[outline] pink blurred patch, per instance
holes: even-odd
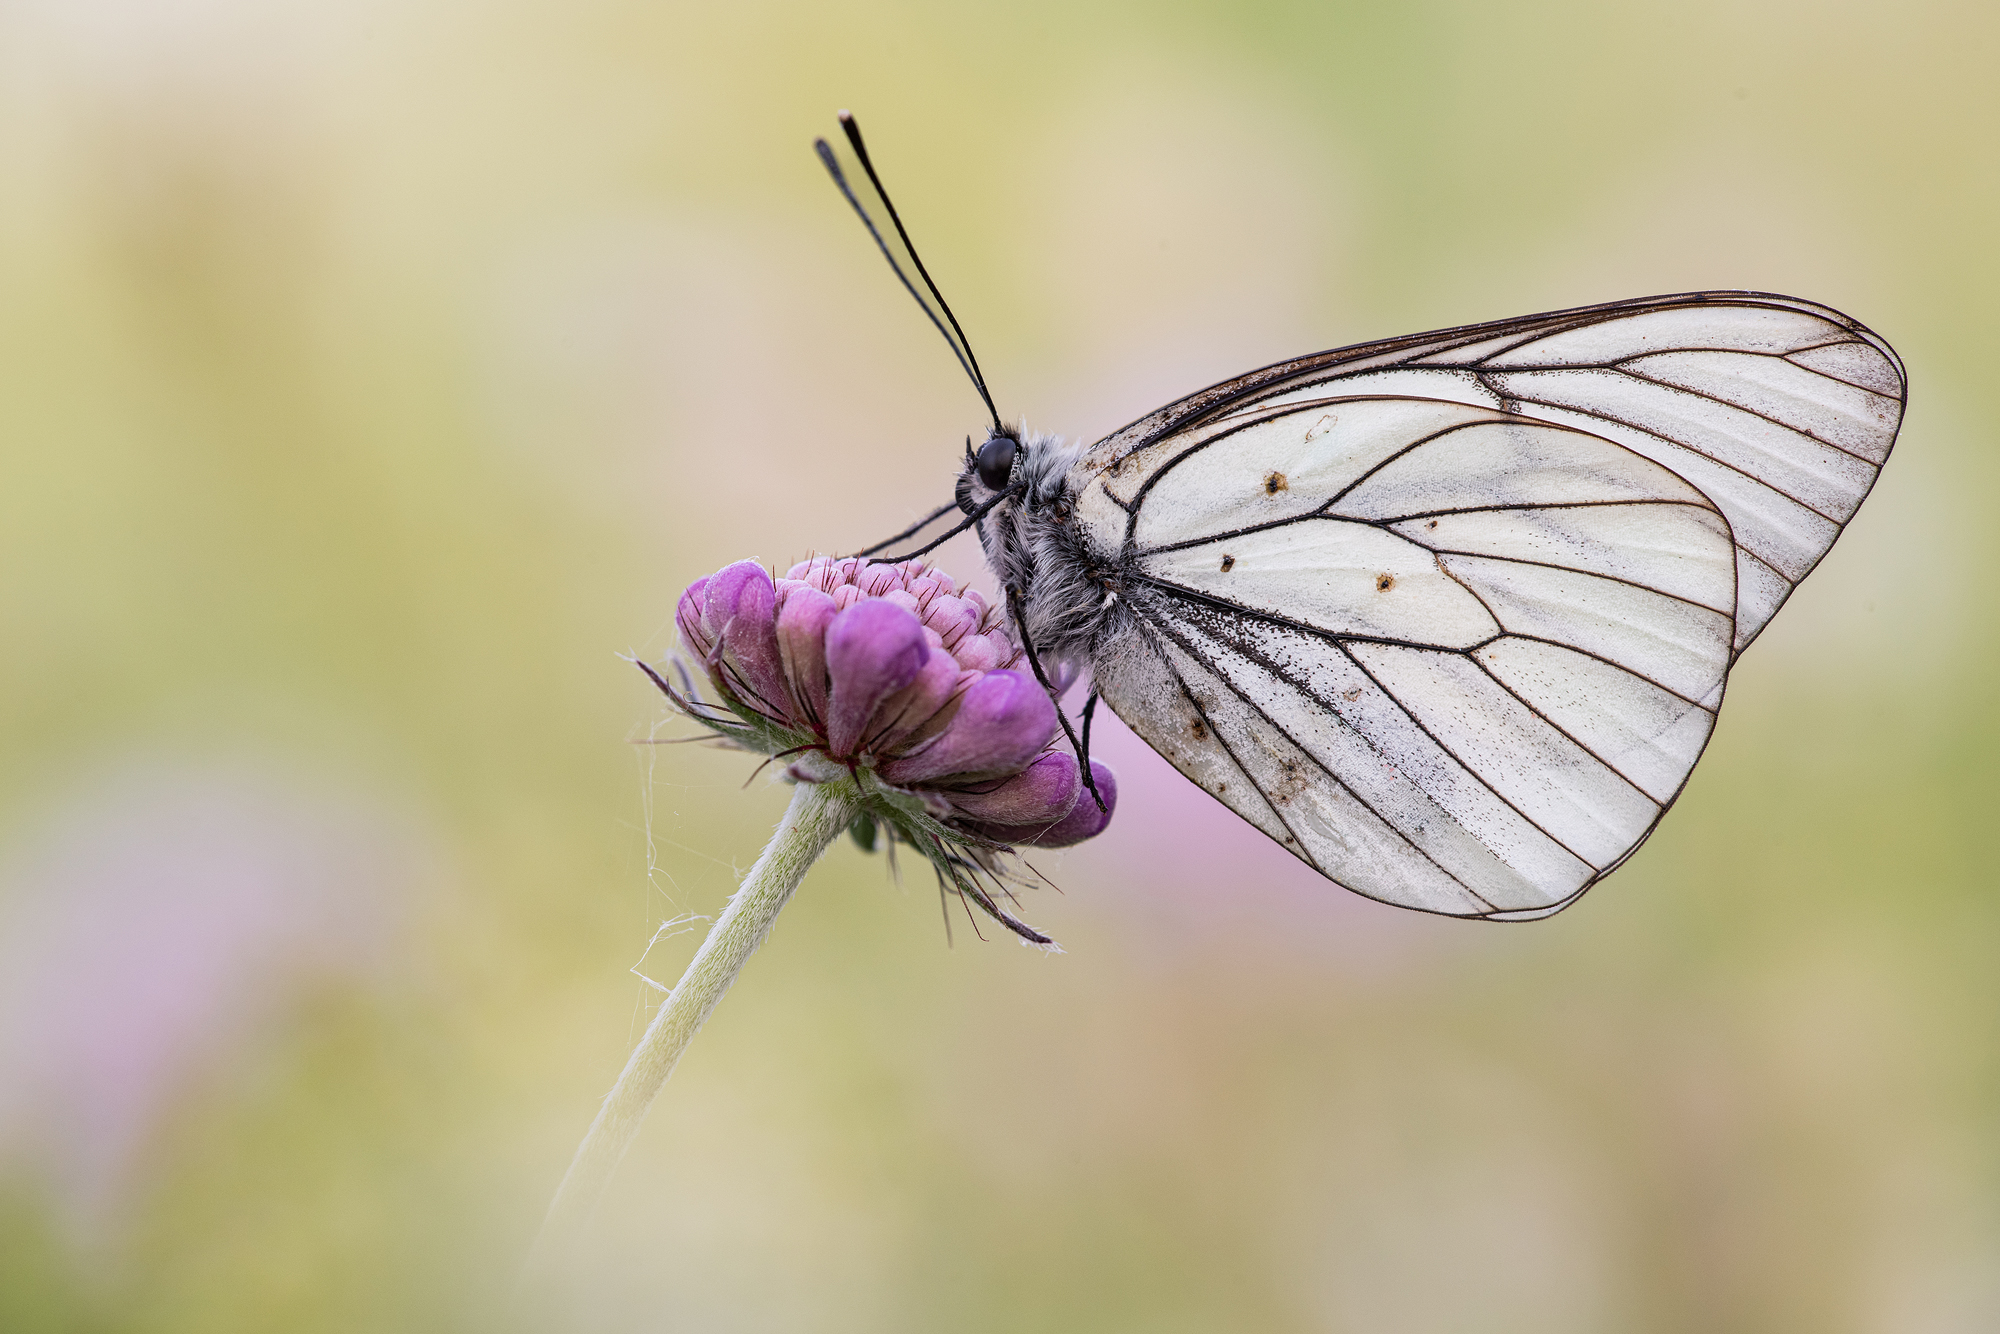
[[[327,791],[302,776],[247,767],[158,766],[129,768],[68,797],[16,846],[0,872],[0,1161],[41,1179],[79,1242],[114,1232],[123,1206],[143,1181],[146,1142],[179,1096],[250,1043],[271,1038],[289,1003],[307,989],[380,970],[426,860],[402,823],[348,794]]]

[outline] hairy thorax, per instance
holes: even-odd
[[[1056,436],[1023,432],[1005,497],[977,525],[988,564],[1003,590],[1019,591],[1026,625],[1017,626],[1048,665],[1083,666],[1123,627],[1125,618],[1114,554],[1089,550],[1089,541],[1074,520],[1069,473],[1083,449]],[[969,463],[957,485],[957,503],[969,514],[995,498],[996,492],[985,485]]]

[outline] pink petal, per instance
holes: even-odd
[[[703,618],[708,626],[719,630],[726,663],[734,669],[734,679],[727,682],[749,705],[776,718],[786,715],[786,695],[775,630],[775,585],[768,572],[755,562],[743,561],[730,565],[709,579],[703,591]]]
[[[801,730],[817,731],[826,716],[828,683],[825,642],[827,629],[838,611],[834,598],[808,583],[787,584],[775,621],[782,667],[792,700],[794,720]]]
[[[1068,814],[1052,825],[1007,825],[973,821],[968,823],[974,832],[1002,843],[1049,848],[1072,846],[1100,833],[1109,823],[1117,803],[1117,785],[1113,770],[1095,759],[1091,763],[1092,774],[1106,807],[1101,811],[1087,791],[1082,791]]]
[[[825,719],[829,749],[837,756],[854,756],[861,741],[873,731],[875,715],[883,702],[912,683],[930,654],[920,623],[912,612],[880,599],[869,599],[844,610],[835,617],[826,633],[826,655],[831,686]]]
[[[703,594],[711,576],[704,576],[690,584],[679,600],[676,619],[682,642],[687,651],[706,661],[713,647],[713,636],[708,633],[702,621]]]
[[[964,694],[950,725],[932,742],[920,750],[881,767],[882,776],[889,782],[907,786],[949,776],[999,776],[1025,769],[1057,731],[1056,712],[1045,691],[1032,678],[1009,670],[984,673]]]
[[[878,711],[873,732],[863,740],[868,752],[878,757],[892,755],[929,731],[926,725],[932,723],[940,712],[956,700],[961,675],[953,659],[944,652],[932,652],[911,684],[884,702]]]
[[[975,822],[1011,826],[1032,826],[1039,830],[1051,827],[1068,815],[1076,804],[1082,788],[1076,758],[1067,750],[1046,751],[1030,767],[986,791],[953,791],[946,794],[954,807]]]

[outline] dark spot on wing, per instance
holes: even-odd
[[[1426,526],[1428,530],[1436,530],[1438,522],[1434,517],[1433,519],[1428,520]]]
[[[1229,572],[1235,563],[1235,558],[1231,555],[1225,553],[1221,559],[1220,568],[1221,572]]]
[[[1292,799],[1304,792],[1312,784],[1310,775],[1294,756],[1285,756],[1278,760],[1278,775],[1272,789],[1266,795],[1273,798],[1277,805],[1288,805]]]
[[[1191,726],[1191,733],[1196,740],[1205,740],[1209,734],[1203,722],[1198,719]]]
[[[1386,573],[1382,573],[1377,577],[1376,586],[1379,591],[1387,591],[1393,588],[1395,581],[1393,575]]]
[[[1281,491],[1288,489],[1288,481],[1282,472],[1273,471],[1266,476],[1263,483],[1263,489],[1267,495],[1275,495]]]

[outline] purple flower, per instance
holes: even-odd
[[[919,561],[891,565],[820,558],[797,565],[776,581],[755,562],[739,562],[690,585],[679,603],[678,622],[684,648],[702,664],[728,715],[675,693],[676,704],[740,744],[789,760],[788,776],[802,782],[855,781],[871,798],[868,814],[933,855],[1017,845],[1064,847],[1100,833],[1108,821],[1116,787],[1109,768],[1093,762],[1092,775],[1106,802],[1103,810],[1086,795],[1074,754],[1052,745],[1061,733],[1053,703],[1021,661],[998,607]],[[940,835],[958,849],[929,848]]]

